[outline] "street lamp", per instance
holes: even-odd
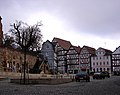
[[[27,37],[25,37],[25,39],[23,41],[24,49],[23,47],[24,51],[24,58],[23,71],[23,83],[26,84],[26,41]]]
[[[26,46],[24,49],[24,66],[23,64],[24,71],[24,75],[23,80],[24,78],[24,85],[26,82]]]

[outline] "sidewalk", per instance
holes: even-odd
[[[5,77],[1,76],[0,77],[0,81],[6,79]]]

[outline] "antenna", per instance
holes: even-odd
[[[106,42],[104,42],[104,46],[106,49]]]

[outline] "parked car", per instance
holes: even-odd
[[[86,80],[86,82],[90,82],[90,77],[88,73],[86,72],[80,71],[82,72],[77,73],[75,76],[75,78],[76,82],[82,80]]]
[[[105,75],[101,72],[95,72],[93,76],[93,79],[104,79],[105,77]]]
[[[109,72],[105,71],[101,72],[103,73],[105,77],[110,78],[110,76]]]
[[[117,76],[120,76],[120,71],[114,71],[113,74]]]
[[[94,72],[90,72],[89,75],[92,76],[94,75]]]

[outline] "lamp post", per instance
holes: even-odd
[[[23,50],[24,48],[24,58],[23,71],[23,83],[26,84],[26,41],[27,37],[25,37],[24,41],[23,39],[24,46]]]
[[[24,49],[24,66],[23,64],[24,71],[24,75],[23,80],[24,78],[24,85],[26,82],[26,46]]]
[[[57,65],[57,77],[55,78],[58,78],[58,57],[56,61]]]

